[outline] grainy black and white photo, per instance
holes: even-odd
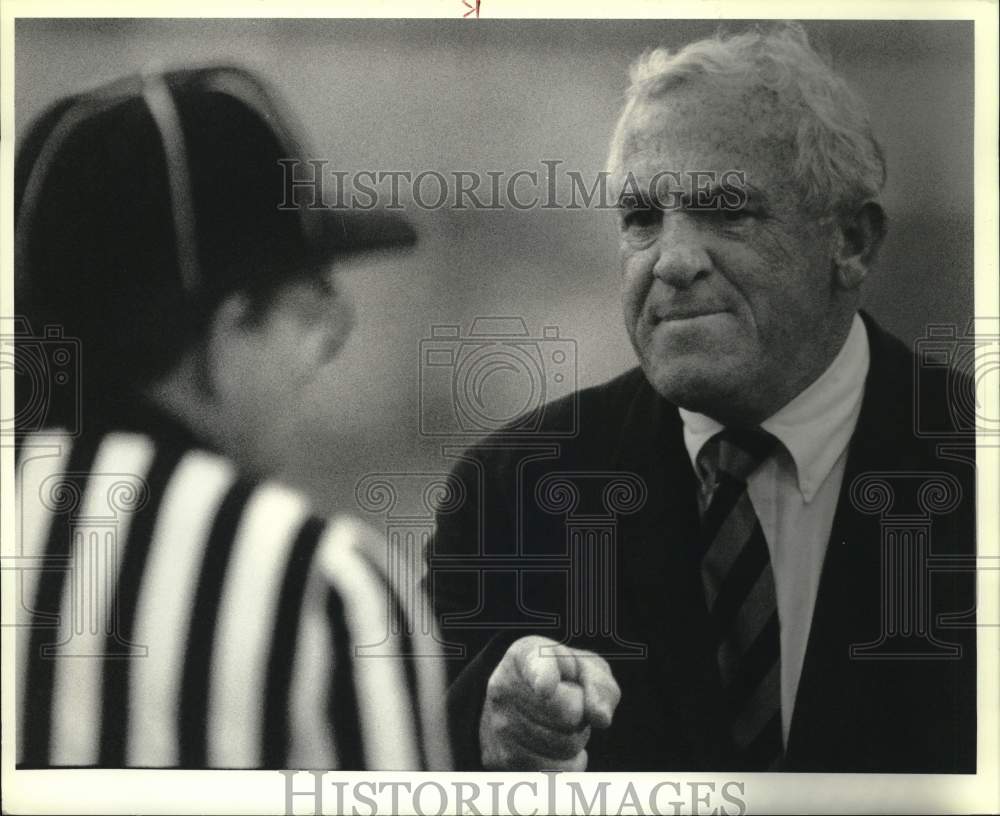
[[[886,808],[886,789],[914,813],[961,807],[960,793],[920,799],[926,775],[980,787],[976,810],[996,810],[997,551],[995,462],[1000,436],[1000,314],[996,302],[996,242],[982,230],[982,194],[996,198],[996,157],[977,162],[977,118],[997,109],[979,81],[998,59],[980,52],[986,18],[849,20],[489,18],[496,3],[456,1],[437,18],[29,17],[8,9],[5,197],[13,190],[0,340],[4,381],[4,774],[20,813],[67,769],[103,782],[77,795],[77,811],[115,810],[113,771],[258,771],[254,804],[263,813],[750,813],[769,809]],[[128,812],[157,806],[152,790]]]

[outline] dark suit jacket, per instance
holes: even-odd
[[[495,434],[464,454],[454,471],[465,500],[439,513],[437,535],[431,550],[431,588],[444,639],[465,654],[451,659],[450,719],[456,757],[466,769],[479,768],[478,726],[488,679],[510,642],[529,632],[624,656],[608,658],[623,695],[610,730],[593,733],[589,747],[589,770],[736,770],[721,714],[721,690],[700,580],[696,487],[676,407],[657,395],[637,368],[607,383],[546,406],[529,434]],[[974,437],[956,427],[947,405],[969,381],[915,366],[913,353],[866,317],[872,359],[860,418],[853,436],[820,584],[786,752],[786,770],[864,772],[975,772],[976,732],[975,583],[970,557],[975,551]],[[604,490],[617,473],[646,493],[638,511],[628,507],[627,489],[614,500]],[[553,478],[576,486],[576,507],[568,508]],[[601,607],[603,618],[580,617],[580,601]],[[603,547],[611,558],[580,558]],[[548,433],[576,425],[572,438]],[[892,594],[891,586],[910,588],[909,594]],[[938,436],[915,433],[917,426]]]

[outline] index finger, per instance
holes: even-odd
[[[578,674],[578,681],[584,690],[585,713],[589,722],[596,728],[606,728],[610,726],[615,710],[621,699],[621,691],[608,663],[604,658],[594,653],[582,650],[573,650]]]
[[[528,636],[515,643],[516,650],[513,656],[520,676],[536,695],[544,698],[552,696],[562,680],[576,680],[578,672],[574,659],[569,648],[552,640],[539,636]]]

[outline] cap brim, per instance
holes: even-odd
[[[323,243],[326,250],[333,255],[346,255],[366,252],[402,250],[413,246],[417,240],[417,232],[411,223],[399,213],[381,209],[364,210],[352,209],[326,209],[319,212]]]

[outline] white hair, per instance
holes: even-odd
[[[805,30],[798,23],[785,23],[769,31],[753,30],[734,35],[721,34],[689,44],[675,53],[664,47],[644,53],[632,66],[626,102],[611,141],[608,169],[614,176],[624,173],[622,154],[629,116],[638,103],[658,98],[696,76],[737,88],[769,90],[778,110],[798,122],[794,134],[797,153],[794,171],[806,205],[811,211],[828,212],[877,198],[884,184],[886,172],[882,150],[874,137],[865,104],[809,43]]]

